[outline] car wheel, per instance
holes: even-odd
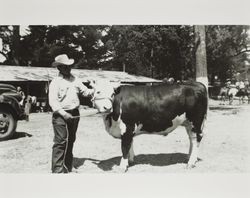
[[[1,108],[0,111],[0,141],[8,139],[12,137],[15,132],[17,124],[17,121],[11,111],[7,108]]]

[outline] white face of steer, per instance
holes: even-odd
[[[112,109],[112,103],[114,92],[115,85],[110,83],[111,82],[103,81],[97,81],[96,83],[92,85],[94,87],[95,91],[93,99],[93,103],[94,107],[99,111],[97,112],[103,113],[110,112]]]
[[[105,125],[105,129],[109,134],[115,138],[121,138],[121,134],[122,136],[123,134],[126,130],[126,126],[122,121],[120,118],[116,121],[111,118],[107,119],[107,116],[109,115],[107,115],[103,117],[104,125]]]

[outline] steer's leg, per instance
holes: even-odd
[[[202,137],[202,129],[201,131],[202,126],[202,122],[194,122],[196,123],[187,122],[185,126],[188,134],[190,143],[189,150],[189,158],[187,166],[187,168],[193,168],[198,159],[198,150]]]
[[[197,160],[198,154],[198,145],[196,139],[197,139],[196,137],[196,133],[192,130],[194,129],[188,129],[187,131],[189,138],[190,143],[189,150],[189,158],[187,166],[187,168],[191,168],[194,167]]]
[[[134,156],[135,156],[133,148],[133,140],[132,140],[129,152],[128,156],[129,164],[132,164],[134,161]]]
[[[193,127],[191,122],[187,121],[186,123],[185,121],[185,126],[189,139],[190,142],[189,147],[188,159],[190,159],[191,154],[193,149],[194,143],[194,138],[191,137],[195,135],[193,134],[192,129]]]
[[[120,169],[125,172],[126,172],[129,165],[129,153],[130,151],[132,154],[133,149],[132,145],[133,139],[133,127],[129,126],[126,127],[126,131],[121,137],[121,142],[122,156],[120,164]]]

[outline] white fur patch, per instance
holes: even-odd
[[[129,165],[128,160],[129,159],[125,159],[122,157],[120,162],[120,166],[119,166],[122,171],[125,172],[127,169]]]
[[[122,136],[126,131],[126,126],[122,121],[120,118],[116,121],[111,118],[111,126],[109,126],[109,120],[106,120],[104,116],[104,122],[106,131],[112,136],[115,138],[121,138],[121,134]],[[173,125],[165,130],[164,131],[149,133],[152,134],[162,135],[166,135],[168,134],[178,127],[178,126],[183,125],[186,120],[186,115],[185,113],[178,116],[176,116],[172,121]],[[149,134],[147,131],[143,131],[141,130],[143,126],[142,124],[138,124],[135,129],[134,132],[135,136],[142,134]]]
[[[126,131],[126,126],[122,121],[119,116],[119,119],[116,121],[111,118],[111,126],[108,124],[110,124],[108,119],[107,121],[106,118],[104,118],[104,122],[106,131],[112,136],[115,138],[121,138],[121,134],[122,136]]]

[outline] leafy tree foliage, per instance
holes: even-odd
[[[20,48],[24,49],[20,55],[22,58],[22,65],[27,65],[49,67],[55,56],[62,53],[67,53],[70,57],[74,58],[76,62],[75,67],[80,68],[91,68],[96,69],[101,55],[102,46],[100,44],[102,34],[101,34],[103,26],[29,26],[30,34],[22,37],[20,44]]]
[[[187,25],[126,25],[100,26],[96,25],[81,26],[77,25],[63,26],[42,25],[40,26],[29,26],[29,34],[25,35],[19,35],[19,26],[0,26],[0,35],[4,45],[3,49],[0,49],[0,53],[7,58],[3,64],[28,66],[26,65],[37,66],[50,67],[55,56],[61,53],[66,53],[71,57],[75,59],[75,68],[95,69],[124,70],[129,73],[162,79],[166,77],[173,77],[177,80],[187,79],[195,77],[195,48],[194,27]],[[211,82],[216,75],[223,81],[227,78],[232,77],[235,71],[243,68],[244,63],[247,59],[246,53],[243,52],[249,51],[249,37],[247,33],[249,26],[217,26],[206,26],[206,42],[207,56],[208,76]]]
[[[0,36],[2,43],[2,48],[0,52],[2,56],[3,55],[5,57],[6,61],[5,63],[8,64],[19,65],[20,61],[20,56],[19,51],[20,47],[19,46],[20,42],[19,27],[20,26],[0,26]]]
[[[247,32],[249,30],[249,26],[207,26],[207,51],[208,71],[210,79],[213,83],[214,76],[218,76],[223,82],[228,78],[232,78],[236,72],[240,70],[241,67],[243,67],[244,62],[248,60],[246,52],[250,50],[248,49],[249,43],[249,36]]]
[[[180,80],[184,70],[191,70],[192,59],[193,35],[192,31],[189,31],[193,28],[189,26],[164,26],[156,25],[152,26],[143,25],[139,26],[112,26],[103,40],[108,50],[113,52],[109,55],[114,57],[108,64],[112,63],[112,66],[121,69],[124,64],[127,72],[160,78],[164,78],[170,75]]]

